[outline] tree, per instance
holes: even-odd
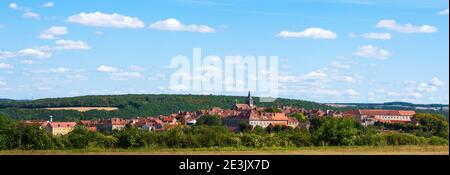
[[[317,136],[318,142],[327,145],[336,145],[341,146],[354,145],[355,143],[356,136],[358,131],[356,127],[356,123],[354,119],[350,118],[336,118],[326,117],[321,125],[318,129],[316,135],[317,133]]]
[[[144,142],[144,136],[143,131],[135,127],[131,127],[127,126],[121,130],[117,131],[112,135],[116,138],[117,138],[117,146],[124,148],[130,148],[142,147],[146,146],[146,142]]]
[[[307,118],[303,113],[299,112],[297,113],[295,113],[290,116],[291,117],[296,118],[298,121],[303,123],[308,122],[308,119]]]
[[[207,115],[203,116],[197,119],[197,121],[196,125],[203,125],[214,126],[218,126],[222,124],[222,121],[220,116],[216,115]]]
[[[445,118],[441,115],[437,114],[426,114],[423,113],[419,114],[415,114],[413,118],[413,120],[417,121],[422,126],[424,126],[425,132],[430,132],[432,135],[441,137],[446,138],[448,139],[449,133],[448,134],[449,128],[448,122],[444,119]]]

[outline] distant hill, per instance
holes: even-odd
[[[446,104],[416,104],[405,102],[388,102],[386,103],[337,103],[327,104],[327,105],[335,107],[346,107],[361,108],[378,109],[376,108],[385,109],[400,109],[417,110],[415,109],[424,110],[447,111],[448,111],[450,105]]]
[[[166,115],[180,111],[193,111],[215,107],[219,107],[225,109],[229,109],[236,98],[240,104],[245,101],[245,97],[241,96],[196,95],[164,95],[142,94],[129,94],[127,95],[103,95],[57,98],[40,99],[36,100],[14,100],[6,99],[0,100],[0,112],[14,119],[46,119],[51,115],[55,117],[54,119],[61,121],[86,119],[105,118],[115,117],[130,118],[141,116],[147,116]],[[424,107],[424,105],[416,105],[409,103],[397,102],[378,104],[345,103],[331,104],[324,104],[308,101],[281,98],[272,103],[261,103],[256,96],[255,101],[257,106],[271,107],[272,106],[295,106],[307,109],[315,109],[344,111],[350,109],[411,109],[420,112],[425,112],[443,114],[448,118],[448,104],[447,111],[431,110],[427,108],[419,109],[414,107]],[[63,107],[115,107],[119,109],[114,111],[96,110],[91,110],[84,112],[73,110],[47,110],[42,108],[60,108]],[[432,105],[429,107],[434,107],[437,105]],[[436,107],[443,107],[438,105]]]
[[[166,115],[180,111],[195,111],[201,109],[206,109],[214,107],[219,107],[225,109],[229,109],[236,98],[240,103],[244,103],[246,97],[238,96],[195,95],[160,95],[138,94],[129,94],[127,95],[113,95],[91,96],[86,96],[62,98],[54,98],[25,101],[16,101],[12,100],[4,101],[0,101],[0,113],[4,113],[12,118],[19,119],[46,119],[49,115],[53,115],[58,120],[72,120],[117,117],[130,118],[138,116],[145,116]],[[260,103],[257,97],[255,97],[256,106],[281,106],[281,105],[302,107],[308,109],[337,109],[326,105],[308,101],[285,99],[278,99],[273,103]],[[116,111],[103,111],[93,110],[85,112],[74,111],[52,111],[41,108],[56,108],[58,107],[116,107],[120,109]]]

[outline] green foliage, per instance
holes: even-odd
[[[203,116],[197,119],[197,121],[196,125],[203,125],[214,126],[218,126],[222,125],[222,121],[220,116],[216,115],[207,115]]]
[[[277,107],[268,107],[264,109],[264,112],[274,113],[278,113],[283,112]]]
[[[353,145],[355,144],[356,136],[358,131],[356,127],[357,126],[356,121],[350,118],[332,118],[328,117],[323,120],[323,122],[317,130],[317,138],[318,143],[325,145],[333,145],[344,146]]]
[[[295,118],[298,120],[298,121],[303,123],[308,122],[308,120],[306,116],[302,113],[301,112],[299,113],[295,113],[289,116]]]
[[[240,127],[246,128],[245,132],[233,133],[235,132],[229,132],[227,128],[223,126],[196,125],[191,127],[178,127],[162,132],[147,132],[131,126],[127,126],[123,130],[115,131],[111,134],[103,134],[99,132],[91,132],[82,127],[77,127],[75,130],[64,136],[54,136],[36,126],[26,126],[0,115],[0,150],[11,149],[36,150],[47,149],[75,149],[98,148],[130,148],[153,147],[176,148],[196,148],[219,147],[250,147],[254,148],[271,147],[297,147],[331,145],[368,145],[373,146],[396,145],[448,145],[448,139],[439,136],[423,137],[408,133],[394,132],[382,133],[375,127],[362,127],[350,118],[314,118],[310,121],[314,126],[315,130],[298,129],[300,128],[293,129],[288,127],[276,126],[266,130],[259,126],[252,128],[246,124]]]
[[[125,148],[129,148],[146,147],[147,145],[143,138],[144,138],[144,132],[141,130],[135,127],[126,126],[123,130],[117,131],[112,135],[116,138],[117,138],[117,146],[120,147]]]
[[[448,123],[444,118],[442,115],[436,114],[427,114],[421,113],[423,114],[417,114],[412,118],[417,121],[418,121],[421,126],[424,126],[423,131],[431,133],[431,135],[435,136],[439,136],[448,139],[448,135],[449,127]]]

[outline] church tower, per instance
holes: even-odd
[[[246,104],[252,107],[253,107],[254,103],[253,98],[251,96],[250,90],[248,93],[248,96],[246,100]]]

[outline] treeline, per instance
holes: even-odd
[[[310,130],[278,126],[265,128],[259,127],[252,128],[244,125],[240,126],[241,132],[236,133],[228,131],[226,127],[221,126],[219,121],[215,120],[215,117],[211,117],[194,126],[188,127],[179,127],[163,132],[147,132],[131,126],[127,126],[124,130],[116,131],[110,134],[89,131],[82,127],[78,127],[73,131],[66,135],[62,136],[53,136],[44,130],[40,129],[36,126],[25,126],[16,121],[11,120],[6,117],[0,117],[0,150],[15,149],[31,150],[50,149],[75,149],[98,148],[108,149],[121,148],[194,148],[217,147],[249,147],[254,148],[273,147],[294,147],[317,146],[374,146],[397,145],[448,145],[448,124],[443,126],[447,133],[446,135],[419,136],[412,133],[394,132],[380,132],[376,127],[363,127],[357,122],[350,118],[332,118],[328,117],[322,118],[316,117],[308,121],[311,125]],[[433,123],[444,120],[441,119],[424,116],[425,129],[434,133],[437,131]]]
[[[139,116],[145,116],[166,115],[180,111],[194,111],[202,109],[209,109],[215,107],[219,107],[225,109],[229,109],[236,98],[241,103],[245,103],[245,97],[229,96],[201,95],[106,95],[104,96],[85,96],[66,98],[59,98],[43,99],[26,101],[0,100],[0,112],[15,119],[48,119],[50,114],[62,121],[76,121],[82,119],[86,119],[107,118],[114,117],[131,118]],[[279,99],[272,103],[260,103],[255,99],[256,105],[266,107],[279,106],[283,105],[288,106],[296,106],[308,109],[333,109],[331,107],[317,103],[299,100]],[[97,111],[97,110],[85,112],[69,111],[52,111],[41,109],[50,107],[119,107],[118,111]]]

